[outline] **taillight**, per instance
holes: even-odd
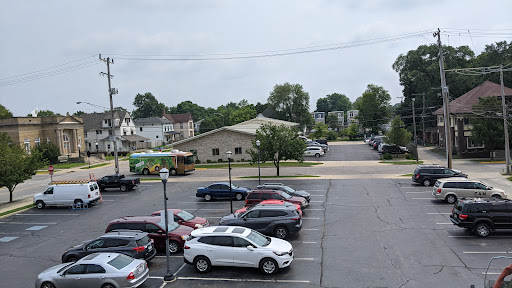
[[[438,188],[437,191],[438,194],[442,193],[441,192],[441,188]]]
[[[134,274],[135,273],[131,272],[130,273],[127,277],[126,279],[129,280],[134,280],[135,278]]]
[[[468,216],[469,215],[459,214],[459,218],[462,220],[465,220]]]
[[[299,218],[293,218],[289,220],[300,220],[300,216]]]
[[[91,198],[91,195],[89,193],[88,198]]]
[[[138,252],[142,252],[146,249],[145,248],[144,246],[137,246],[139,247],[135,247],[131,250],[134,250]]]
[[[417,180],[418,179],[420,178],[420,175],[418,174],[415,175]]]
[[[184,246],[183,248],[186,249],[190,249],[190,247],[185,245]]]
[[[246,199],[245,202],[246,206],[248,203],[248,199]]]

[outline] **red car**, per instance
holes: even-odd
[[[210,226],[210,225],[207,219],[200,217],[195,216],[184,210],[178,209],[168,209],[168,212],[173,214],[174,216],[174,220],[176,223],[190,227],[194,229],[207,227]],[[151,215],[154,216],[160,216],[163,211],[165,210],[158,210],[160,211],[156,211]]]
[[[302,210],[306,208],[309,204],[305,198],[297,196],[292,196],[283,191],[278,190],[264,189],[257,189],[252,191],[248,194],[245,202],[247,206],[251,206],[260,203],[261,201],[273,199],[276,200],[281,200],[289,202],[295,204],[300,205]]]
[[[139,230],[147,233],[150,238],[154,240],[155,248],[157,249],[164,250],[166,245],[165,232],[165,222],[163,217],[155,216],[126,216],[114,220],[109,223],[106,229],[106,233],[116,230]],[[184,247],[185,240],[191,233],[194,229],[187,226],[181,225],[170,220],[168,224],[169,250],[172,253],[176,253]]]
[[[261,205],[266,205],[264,204],[271,205],[282,205],[287,204],[287,203],[291,205],[291,204],[295,205],[297,210],[302,217],[302,211],[300,205],[287,202],[287,201],[271,199],[269,200],[264,200],[259,203]],[[242,213],[246,212],[249,207],[253,207],[251,206],[246,206],[234,212],[237,213]]]

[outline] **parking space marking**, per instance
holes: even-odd
[[[302,217],[302,219],[317,220],[321,219],[319,218],[306,217]]]
[[[176,276],[186,265],[186,263],[183,263],[181,267],[180,265],[180,268],[172,275]]]
[[[107,194],[103,194],[100,196],[105,197],[124,197],[127,195],[121,195]]]
[[[451,222],[440,222],[435,224],[439,225],[453,225],[453,223]]]
[[[407,194],[416,194],[427,193],[431,193],[431,191],[423,191],[421,192],[404,192]]]
[[[304,229],[301,230],[305,231],[317,231],[320,229],[314,228],[308,228]]]
[[[443,213],[438,212],[434,213],[425,213],[428,215],[450,215],[453,213]]]
[[[320,202],[321,203],[326,201],[315,200],[317,201],[312,200],[309,202],[318,202],[316,203]]]
[[[33,226],[31,227],[30,227],[24,230],[34,231],[37,231],[45,228],[49,226]]]
[[[309,195],[312,197],[325,197],[325,195],[319,195],[321,194],[317,195]]]
[[[486,251],[488,252],[482,251],[464,251],[463,254],[506,254],[511,252],[501,251],[496,251],[498,252],[490,251]]]
[[[14,214],[17,216],[62,216],[76,216],[81,214],[72,213],[54,214],[27,214],[22,213],[18,214]]]
[[[434,200],[434,198],[432,197],[428,198],[412,198],[410,199],[417,200]]]
[[[269,279],[247,279],[225,278],[210,278],[190,277],[177,277],[177,280],[193,280],[214,281],[222,281],[243,282],[259,282],[280,283],[310,283],[310,281],[308,280],[291,280]]]
[[[307,208],[308,211],[322,211],[325,209],[317,208]]]
[[[310,242],[304,241],[301,243],[306,244],[315,244],[318,242]]]
[[[181,258],[184,256],[180,255],[171,255],[168,257],[177,258]],[[166,256],[164,255],[156,255],[155,258],[166,258]]]
[[[294,258],[294,260],[299,261],[313,261],[316,259],[314,258]]]
[[[31,225],[55,225],[58,223],[52,223],[54,222],[48,223],[39,223],[23,222],[0,222],[0,224],[14,224]]]
[[[2,242],[6,243],[16,239],[20,237],[2,237],[1,239],[0,237],[0,242]]]
[[[103,198],[102,202],[113,202],[116,200],[104,200]]]
[[[309,190],[307,191],[316,192],[323,192],[326,190],[320,190],[316,189],[318,190]]]

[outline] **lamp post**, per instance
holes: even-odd
[[[230,213],[233,213],[233,207],[232,192],[231,175],[231,169],[230,165],[232,152],[231,151],[227,151],[226,154],[227,154],[228,162],[229,180],[229,184],[230,202]]]
[[[159,173],[163,184],[164,194],[164,213],[165,221],[164,219],[165,225],[166,249],[166,273],[164,277],[164,281],[169,281],[173,280],[174,276],[171,271],[170,268],[170,256],[169,245],[168,224],[168,214],[167,203],[166,186],[167,180],[169,176],[169,171],[168,169],[164,167],[164,168],[160,169]]]
[[[261,185],[261,181],[260,164],[260,144],[261,144],[260,140],[256,140],[256,144],[258,151],[258,185]]]
[[[81,144],[76,145],[78,146],[78,152],[79,152],[78,156],[80,159],[81,150],[80,152],[81,146]]]
[[[95,143],[96,147],[96,151],[98,155],[98,142]]]

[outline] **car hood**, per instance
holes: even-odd
[[[48,275],[56,275],[57,271],[66,266],[69,266],[73,264],[74,263],[63,263],[49,268],[45,270],[39,274],[39,278],[41,278],[41,276]]]
[[[236,217],[239,215],[235,213],[231,214],[230,214],[223,217],[221,219],[219,222],[219,225],[223,225],[221,224],[226,223],[233,220],[238,219],[240,218]]]
[[[270,250],[281,252],[288,252],[293,248],[291,244],[288,241],[272,237],[270,237],[271,239],[271,241],[269,245],[265,246],[265,248],[272,249]]]
[[[310,193],[302,190],[297,190],[293,193],[303,196],[310,196]]]
[[[187,224],[191,224],[190,225],[195,227],[196,224],[202,225],[206,223],[208,221],[204,218],[200,217],[196,217],[186,222]]]
[[[307,201],[302,197],[293,196],[289,199],[284,200],[292,203],[302,204],[300,203],[303,203],[305,201]]]
[[[180,225],[177,229],[174,230],[169,232],[169,234],[174,234],[180,236],[190,235],[190,234],[194,229],[190,227],[184,225]]]

